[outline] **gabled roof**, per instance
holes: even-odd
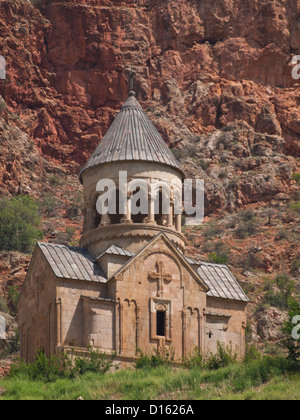
[[[102,256],[107,254],[111,255],[115,255],[128,257],[130,258],[134,256],[136,254],[134,254],[130,251],[124,249],[116,245],[112,245],[98,256],[95,260],[96,261],[98,261]]]
[[[181,261],[182,263],[192,276],[198,283],[201,287],[203,291],[208,292],[209,290],[208,286],[205,283],[200,277],[198,273],[193,269],[184,256],[172,243],[166,235],[162,232],[158,234],[145,246],[136,254],[119,269],[111,278],[111,279],[116,277],[123,272],[133,264],[148,248],[153,246],[157,242],[162,239],[167,245]]]
[[[249,302],[249,299],[239,284],[226,265],[215,264],[206,262],[197,262],[191,258],[185,257],[189,264],[193,265],[204,283],[209,287],[209,291],[206,295],[213,297],[240,301]]]
[[[80,280],[105,283],[107,280],[99,265],[95,263],[93,258],[85,248],[76,247],[47,243],[38,242],[37,245],[44,255],[51,267],[55,275],[59,278]]]
[[[156,237],[151,240],[142,250],[135,254],[115,245],[111,246],[105,251],[95,260],[85,248],[67,246],[58,244],[38,242],[37,246],[42,252],[52,269],[55,275],[59,278],[72,279],[97,282],[106,283],[108,280],[105,276],[100,267],[96,262],[103,254],[111,254],[129,257],[129,259],[113,277],[125,270],[139,255],[143,253],[148,246],[152,245],[161,238],[165,241],[182,260],[186,267],[205,288],[208,296],[239,301],[249,302],[248,298],[227,266],[203,262],[198,262],[183,255],[171,242],[164,233],[159,233]]]
[[[124,104],[121,110],[106,133],[88,161],[82,169],[79,177],[81,182],[83,173],[91,168],[105,163],[119,161],[148,161],[161,163],[177,169],[183,174],[182,170],[179,163],[166,144],[134,96],[130,96]]]
[[[238,282],[234,277],[226,265],[222,265],[207,263],[199,263],[197,271],[203,281],[206,283],[210,290],[206,295],[213,297],[249,302],[249,298],[247,297],[245,293],[240,286]]]

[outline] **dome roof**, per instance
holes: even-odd
[[[134,96],[129,96],[117,116],[88,161],[80,172],[80,180],[82,183],[82,176],[84,172],[96,166],[110,162],[123,161],[147,161],[160,163],[174,168],[178,170],[183,174],[183,172],[177,160],[168,147],[157,130],[144,111],[139,103]]]

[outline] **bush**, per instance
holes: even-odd
[[[217,353],[215,354],[211,354],[205,362],[204,366],[209,369],[212,370],[216,370],[221,368],[226,367],[237,362],[237,355],[233,353],[232,348],[229,346],[225,346],[222,344],[218,342],[217,345]]]
[[[9,312],[8,306],[5,299],[2,297],[0,297],[0,312],[7,313]]]
[[[161,366],[169,366],[174,360],[174,351],[166,349],[161,350],[163,351],[154,351],[147,354],[140,352],[140,356],[139,358],[135,363],[135,365],[136,369],[149,368],[155,368]]]
[[[238,370],[233,373],[231,380],[233,388],[235,392],[242,392],[246,389],[252,387],[257,387],[268,382],[271,378],[291,373],[300,372],[300,365],[290,360],[283,358],[275,358],[268,356],[264,356],[261,360],[255,361],[251,361],[243,366],[242,370]]]
[[[257,224],[255,214],[252,210],[246,210],[241,213],[238,217],[238,218],[240,222],[236,230],[235,231],[236,236],[237,236],[242,239],[244,239],[249,236],[251,236],[255,234],[257,230]]]
[[[292,211],[299,213],[300,213],[300,202],[299,200],[293,203],[290,203],[290,207]]]
[[[12,365],[10,371],[9,377],[26,377],[33,381],[54,382],[58,379],[61,378],[73,379],[87,372],[93,372],[103,374],[110,369],[114,356],[109,359],[100,352],[90,349],[88,355],[77,356],[73,357],[67,354],[61,353],[56,355],[52,355],[48,358],[43,351],[38,351],[36,355],[35,360],[31,363],[26,364],[22,362]]]
[[[11,286],[9,286],[8,289],[8,296],[10,301],[11,313],[12,315],[16,315],[17,311],[17,305],[19,298],[19,293],[16,288],[17,287]]]
[[[299,185],[300,183],[300,173],[294,173],[292,177],[293,181],[294,179]]]
[[[211,262],[217,264],[227,264],[229,259],[227,254],[226,253],[222,254],[219,254],[219,255],[215,252],[208,255],[209,262]]]
[[[29,196],[19,196],[11,199],[5,198],[0,199],[0,235],[1,239],[0,244],[0,250],[30,252],[32,246],[37,239],[42,239],[43,235],[41,231],[36,228],[40,223],[38,204]]]
[[[56,197],[51,194],[46,194],[41,205],[42,210],[44,214],[48,217],[57,217],[59,213],[59,211],[61,207],[61,203]]]
[[[204,364],[204,360],[202,355],[200,352],[198,347],[196,347],[192,352],[192,353],[188,355],[189,356],[183,358],[183,363],[185,367],[189,369],[198,368],[202,368]]]
[[[97,351],[90,349],[88,356],[75,357],[74,364],[75,375],[80,375],[84,374],[88,372],[92,372],[104,374],[109,370],[112,364],[113,356],[112,359],[108,359],[105,355]]]
[[[259,351],[255,346],[256,345],[251,344],[250,346],[247,346],[246,352],[244,357],[244,361],[245,363],[249,363],[249,362],[257,360],[261,360],[262,357],[260,352]]]
[[[206,226],[203,233],[206,238],[214,238],[224,233],[224,228],[218,225],[218,223],[214,221],[210,221]]]
[[[272,289],[267,292],[265,296],[265,301],[271,305],[283,310],[287,309],[289,305],[289,300],[295,287],[295,283],[291,279],[288,274],[284,273],[277,275],[275,281],[277,286],[280,292],[275,293]]]

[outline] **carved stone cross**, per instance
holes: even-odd
[[[157,281],[158,284],[157,297],[162,297],[163,295],[163,288],[165,283],[170,283],[172,280],[172,275],[163,272],[163,263],[162,261],[158,261],[156,265],[158,271],[154,272],[150,272],[148,273],[148,277],[150,281]]]

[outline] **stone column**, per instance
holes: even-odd
[[[185,357],[186,355],[186,310],[184,306],[182,313],[182,356]]]
[[[176,214],[175,217],[175,229],[180,233],[182,232],[181,221],[181,216],[180,214]]]
[[[154,195],[150,193],[149,192],[148,199],[148,218],[147,223],[155,225],[157,224],[155,220],[155,204],[154,199],[153,201]]]
[[[86,231],[90,231],[90,230],[94,229],[95,225],[94,215],[95,217],[93,205],[92,203],[86,203],[85,208],[85,227]]]
[[[170,202],[170,210],[168,216],[168,218],[167,227],[172,228],[174,227],[173,222],[173,210],[174,202]]]
[[[131,198],[133,193],[132,192],[128,192],[127,194],[127,198],[126,213],[122,219],[121,218],[121,223],[133,223],[133,220],[131,218]]]
[[[122,354],[123,352],[123,323],[124,311],[123,302],[122,304],[120,300],[119,303],[119,354]]]
[[[137,306],[136,309],[136,354],[137,354],[141,347],[140,340],[140,336],[141,330],[140,332],[141,316],[141,310],[139,306]]]
[[[57,343],[57,347],[59,347],[62,345],[61,338],[62,334],[61,333],[61,300],[59,297],[56,301],[56,323],[57,337],[56,341]]]

